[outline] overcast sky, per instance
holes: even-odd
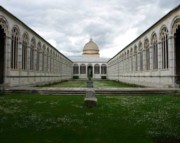
[[[65,55],[69,57],[72,56],[78,56],[82,54],[83,47],[89,40],[91,38],[96,42],[100,50],[100,56],[103,57],[109,58],[113,56],[132,41],[143,32],[151,26],[163,16],[168,12],[180,4],[180,0],[1,0],[0,4],[18,18],[35,31],[59,50]]]

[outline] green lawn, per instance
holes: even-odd
[[[121,96],[97,96],[98,100],[98,106],[95,108],[89,109],[83,106],[84,96],[69,96],[33,95],[11,94],[4,96],[0,96],[0,142],[3,143],[74,143],[179,143],[180,139],[180,98],[177,96],[161,95],[128,96],[127,95]]]
[[[137,85],[129,84],[124,83],[110,80],[95,80],[94,83],[94,87],[99,88],[117,88],[132,87],[139,87]]]
[[[45,87],[79,87],[77,88],[82,87],[86,87],[86,81],[84,80],[70,80],[68,81],[64,81],[59,83],[55,83],[50,85],[45,85]]]
[[[137,85],[129,84],[124,83],[115,81],[107,80],[94,80],[93,83],[94,87],[97,88],[117,88],[132,87],[138,87]],[[66,81],[58,83],[56,83],[51,85],[47,85],[44,87],[82,87],[82,88],[86,87],[86,80],[68,80],[70,81]]]

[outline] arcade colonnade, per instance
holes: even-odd
[[[9,86],[13,86],[41,84],[45,84],[68,79],[72,78],[72,61],[66,57],[35,32],[7,11],[4,8],[0,7],[0,85]]]
[[[116,80],[125,82],[130,83],[156,87],[179,87],[180,83],[180,5],[166,15],[137,38],[112,58],[108,62],[108,78],[112,80]]]
[[[92,79],[106,77],[111,80],[115,80],[147,86],[156,87],[180,87],[180,5],[167,14],[142,34],[108,61],[100,62],[100,60],[95,61],[93,58],[90,60],[84,59],[80,62],[72,61],[66,57],[30,28],[6,10],[0,6],[0,86],[10,86],[33,85],[51,83],[70,79],[74,76],[79,76],[79,78],[87,78],[88,72],[92,71]],[[88,44],[91,50],[94,45],[94,50],[98,51],[98,46],[91,41]]]
[[[73,66],[73,76],[76,77],[80,78],[81,79],[87,79],[88,75],[91,75],[91,78],[96,79],[106,78],[107,74],[106,76],[107,72],[107,64],[105,63],[74,63]]]

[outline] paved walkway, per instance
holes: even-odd
[[[68,88],[50,87],[11,87],[7,88],[0,92],[11,93],[35,93],[44,95],[48,94],[59,95],[64,94],[71,95],[75,95],[82,94],[84,95],[88,89],[89,88]],[[92,88],[96,93],[97,94],[133,94],[157,94],[174,93],[174,94],[179,93],[180,95],[180,89],[178,88]]]

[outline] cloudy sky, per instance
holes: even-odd
[[[138,36],[152,25],[168,12],[178,5],[180,4],[180,0],[1,0],[0,2],[1,6],[2,6],[13,14],[35,31],[59,50],[68,57],[73,56],[78,56],[82,54],[84,44],[88,42],[91,37],[97,44],[100,50],[100,56],[103,57],[109,58],[113,56],[132,41]]]

